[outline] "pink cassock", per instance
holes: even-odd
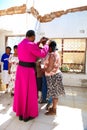
[[[23,116],[24,120],[25,119],[29,117],[37,117],[38,115],[38,103],[37,90],[36,77],[34,68],[25,67],[18,65],[16,75],[15,87],[14,94],[13,106],[13,110],[16,114],[16,116]],[[49,49],[48,45],[46,45],[42,48],[44,49],[39,49],[38,44],[30,42],[26,37],[22,42],[18,44],[18,57],[20,61],[29,62],[36,62],[36,60],[38,57],[43,58],[47,55]]]

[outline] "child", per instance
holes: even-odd
[[[38,59],[36,63],[36,68],[37,80],[37,84],[38,96],[38,101],[40,102],[42,94],[42,76],[43,74],[41,70],[41,59]]]

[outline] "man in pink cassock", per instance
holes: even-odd
[[[38,57],[43,58],[47,55],[49,48],[49,42],[48,42],[44,45],[42,49],[39,48],[39,43],[34,43],[35,37],[35,32],[32,30],[28,30],[26,34],[26,38],[21,41],[18,45],[18,54],[19,64],[17,68],[16,77],[15,86],[14,95],[13,106],[13,110],[19,118],[19,120],[21,120],[25,121],[25,122],[38,116],[38,102],[37,89],[36,78],[35,63]],[[44,43],[42,38],[41,41],[43,43]]]

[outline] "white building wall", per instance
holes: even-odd
[[[45,35],[51,38],[60,38],[67,37],[65,38],[69,37],[67,38],[71,37],[69,38],[74,37],[74,38],[77,37],[87,37],[87,11],[82,11],[84,12],[69,13],[71,14],[64,15],[58,18],[57,18],[50,22],[46,23],[42,23],[41,26],[41,30],[44,34]]]

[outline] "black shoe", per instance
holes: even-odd
[[[47,103],[47,100],[43,100],[38,103],[42,104]]]
[[[15,94],[11,92],[11,96],[13,97],[14,95]]]
[[[23,118],[22,116],[19,116],[19,119],[20,121],[24,119]]]
[[[22,120],[24,120],[24,122],[26,122],[30,120],[34,119],[34,117],[30,117]]]

